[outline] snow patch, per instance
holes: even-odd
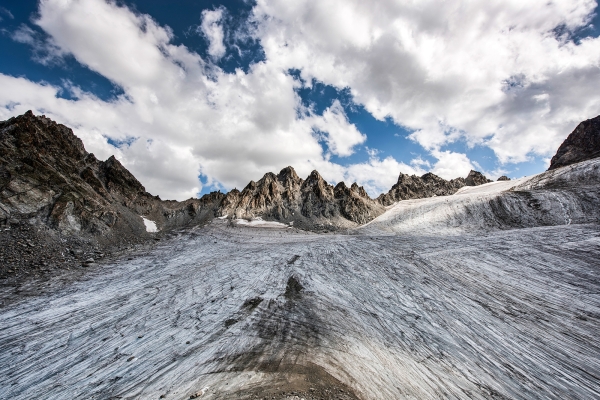
[[[142,216],[141,218],[142,218],[146,228],[146,231],[150,233],[154,233],[158,232],[158,229],[155,222],[145,218],[145,217]]]
[[[284,228],[289,227],[285,224],[273,221],[265,221],[258,217],[250,221],[243,219],[238,219],[235,221],[237,225],[241,225],[253,227],[276,228]]]
[[[363,233],[376,234],[422,234],[426,232],[430,234],[457,234],[467,232],[489,231],[501,229],[506,229],[594,222],[597,214],[591,211],[582,212],[597,203],[597,197],[592,190],[583,195],[574,188],[597,187],[600,183],[600,158],[531,176],[509,181],[498,181],[476,186],[467,186],[460,189],[453,195],[400,201],[373,220],[359,228]],[[519,222],[515,222],[496,210],[503,209],[513,214],[519,212]]]
[[[492,182],[476,186],[465,186],[459,189],[454,195],[463,195],[467,194],[471,195],[476,194],[492,194],[497,193],[508,190],[531,179],[533,177],[526,177],[522,178],[508,181],[500,181]]]

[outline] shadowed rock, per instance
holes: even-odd
[[[548,170],[551,170],[598,157],[600,157],[600,116],[581,122],[569,136],[565,140],[561,145],[552,159]]]
[[[135,239],[149,238],[142,216],[154,221],[160,229],[182,226],[194,220],[198,222],[208,214],[213,217],[212,208],[222,200],[223,194],[214,192],[201,199],[191,199],[184,202],[163,201],[147,192],[144,187],[113,155],[107,161],[101,161],[86,151],[81,140],[70,129],[43,116],[36,116],[29,111],[23,115],[0,122],[0,224],[11,219],[31,221],[35,224],[45,225],[67,236],[84,237],[106,244],[117,244]]]
[[[465,180],[465,185],[468,186],[478,186],[486,183],[493,182],[490,180],[481,173],[477,171],[473,170],[471,170]]]
[[[413,199],[426,198],[436,196],[445,196],[454,194],[459,189],[465,185],[465,178],[459,178],[448,181],[432,173],[427,173],[420,177],[414,175],[410,176],[406,174],[400,173],[397,183],[392,187],[388,193],[380,195],[376,200],[384,206],[388,206],[398,201]]]

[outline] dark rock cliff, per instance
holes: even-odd
[[[155,221],[160,228],[185,224],[197,218],[199,209],[210,209],[221,200],[219,194],[212,194],[205,200],[192,199],[185,202],[166,202],[148,193],[143,186],[114,156],[105,161],[99,161],[94,155],[86,151],[81,140],[74,135],[72,130],[43,116],[36,116],[28,112],[23,115],[0,122],[0,223],[12,220],[36,220],[64,234],[79,235],[91,235],[104,240],[122,241],[124,236],[143,237],[148,235],[141,215]]]
[[[384,206],[388,206],[398,201],[404,200],[425,198],[436,196],[445,196],[453,194],[465,185],[465,178],[458,178],[448,181],[432,173],[427,173],[420,177],[414,175],[410,176],[406,174],[400,173],[397,183],[392,187],[388,193],[380,195],[376,200]]]
[[[465,180],[465,185],[468,186],[478,186],[483,184],[493,182],[490,180],[481,173],[477,171],[473,170],[471,170]]]
[[[565,140],[561,145],[552,159],[548,170],[551,170],[598,157],[600,157],[600,116],[581,122],[569,136]]]

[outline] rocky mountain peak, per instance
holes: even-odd
[[[491,182],[493,181],[491,181],[480,172],[479,171],[471,170],[468,175],[465,181],[466,186],[476,186]]]
[[[344,181],[340,181],[339,184],[338,182],[334,188],[334,191],[338,192],[339,191],[349,191],[349,189],[345,183]]]
[[[290,184],[299,184],[303,181],[302,180],[297,174],[293,167],[289,166],[282,169],[277,176],[277,180],[283,184],[285,185]]]
[[[145,187],[136,179],[134,175],[129,172],[113,155],[103,162],[100,162],[100,169],[105,180],[104,183],[110,193],[117,193],[131,200],[138,196],[139,193],[146,193]]]
[[[303,183],[303,186],[306,186],[323,185],[323,183],[327,184],[317,170],[313,170]]]
[[[363,186],[359,186],[355,181],[351,186],[351,191],[355,193],[359,196],[364,198],[368,198],[370,199],[369,195],[368,195]]]
[[[277,177],[274,173],[270,172],[265,173],[263,176],[260,181],[259,179],[259,184],[266,184],[278,181]]]
[[[32,154],[43,156],[50,156],[55,161],[60,162],[65,156],[72,160],[80,161],[87,156],[83,143],[70,129],[63,125],[58,124],[45,116],[35,116],[30,109],[25,114],[15,117],[3,122],[0,131],[0,139],[7,145],[16,146],[21,152],[34,150]],[[64,157],[53,157],[60,155]]]
[[[561,145],[552,159],[548,170],[551,170],[598,157],[600,157],[600,116],[581,122],[569,136],[565,140]]]
[[[0,122],[0,224],[8,219],[29,221],[44,224],[65,234],[79,237],[87,235],[108,242],[122,243],[128,237],[138,239],[147,235],[142,215],[152,219],[161,228],[184,223],[204,214],[198,209],[213,207],[207,201],[165,202],[147,193],[143,185],[113,156],[102,162],[86,151],[81,140],[70,129],[43,116],[36,116],[29,111],[22,115]]]
[[[382,194],[376,200],[384,206],[389,206],[399,201],[437,196],[444,196],[453,194],[465,185],[465,178],[458,178],[448,181],[430,172],[419,177],[415,175],[410,176],[406,174],[400,173],[396,184],[392,187],[388,193]]]

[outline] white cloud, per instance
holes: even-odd
[[[35,31],[23,23],[18,29],[11,34],[12,40],[21,43],[29,45],[32,49],[33,53],[33,58],[35,61],[45,65],[60,64],[64,55],[60,48],[59,48],[52,43],[44,39],[40,33]]]
[[[35,33],[32,29],[25,25],[22,25],[11,35],[12,39],[18,42],[27,44],[32,45],[36,42]]]
[[[314,127],[325,134],[325,139],[332,154],[344,157],[353,154],[353,147],[366,141],[366,135],[360,133],[354,124],[350,124],[345,113],[343,108],[338,100],[335,100],[332,105],[323,112],[322,116],[314,118]]]
[[[224,12],[224,8],[219,8],[215,10],[204,10],[202,13],[202,21],[200,27],[201,31],[205,35],[209,42],[208,54],[214,59],[220,59],[225,55],[226,51],[224,43],[223,44],[224,34],[223,27],[221,23]]]
[[[432,155],[439,160],[435,163],[431,172],[445,179],[452,179],[458,177],[466,177],[471,169],[479,170],[482,172],[480,168],[476,168],[465,154],[448,151],[443,151],[433,150]]]
[[[344,155],[350,154],[354,145],[364,141],[364,137],[349,123],[339,104],[335,104],[320,116],[303,107],[295,90],[300,82],[269,61],[252,65],[247,73],[239,70],[230,75],[184,47],[170,44],[172,33],[147,16],[134,14],[129,9],[99,0],[46,0],[40,3],[39,19],[35,22],[49,34],[54,45],[64,54],[71,54],[80,62],[122,87],[124,94],[112,101],[103,101],[75,87],[67,87],[78,96],[74,101],[56,97],[63,89],[1,74],[0,109],[6,117],[32,109],[74,128],[89,150],[104,159],[113,152],[151,192],[165,198],[183,199],[197,192],[201,187],[197,174],[204,174],[210,182],[219,182],[224,188],[243,187],[251,179],[259,179],[266,171],[275,171],[292,164],[301,175],[307,175],[316,167],[327,179],[335,180],[342,176],[343,168],[328,161],[313,129],[322,129],[333,153]],[[133,144],[116,149],[106,143],[106,136],[118,142],[133,137],[138,138]]]
[[[399,173],[421,175],[427,172],[418,165],[411,166],[401,162],[396,161],[393,157],[388,157],[382,160],[375,155],[372,155],[368,162],[350,165],[345,171],[344,180],[347,185],[353,182],[357,182],[364,187],[371,197],[377,197],[379,194],[387,192],[397,181]]]
[[[428,170],[431,166],[430,162],[426,160],[425,160],[420,156],[418,156],[410,161],[410,164],[416,168],[428,168]]]
[[[56,58],[68,54],[122,88],[125,94],[107,102],[70,85],[60,88],[0,74],[0,117],[9,117],[32,108],[74,128],[89,150],[104,159],[114,152],[151,192],[165,198],[186,198],[201,189],[198,174],[225,188],[240,187],[270,171],[293,165],[302,177],[317,169],[329,182],[355,181],[365,186],[372,196],[388,189],[396,181],[398,172],[422,174],[428,169],[445,178],[464,177],[475,164],[464,154],[445,150],[443,146],[458,139],[492,148],[502,162],[524,161],[532,152],[547,157],[580,120],[600,114],[600,39],[584,39],[580,45],[555,37],[551,30],[562,24],[571,30],[586,24],[596,4],[592,0],[447,2],[429,0],[401,2],[383,0],[375,3],[356,0],[295,1],[257,0],[250,31],[264,48],[266,60],[251,65],[247,71],[223,72],[214,62],[225,54],[223,22],[225,9],[204,11],[200,28],[209,40],[208,60],[172,41],[173,33],[146,15],[137,14],[115,2],[100,0],[41,0],[36,24],[51,38],[42,40],[25,28],[15,34],[19,41],[42,48]],[[348,156],[367,139],[349,120],[337,100],[320,116],[304,106],[295,90],[302,84],[286,71],[297,68],[307,83],[314,79],[343,89],[348,87],[356,100],[378,119],[389,118],[413,132],[410,137],[421,144],[437,161],[431,164],[417,157],[408,165],[372,152],[367,162],[343,167],[330,161],[329,155]],[[106,136],[117,141],[135,137],[137,141],[117,149],[106,143]],[[76,99],[66,100],[56,96],[62,90],[70,90]],[[318,140],[327,142],[327,153]]]
[[[597,4],[592,0],[522,1],[518,0],[462,1],[404,1],[383,0],[375,3],[356,0],[289,1],[279,0],[259,0],[254,12],[258,34],[268,59],[284,68],[300,68],[303,79],[313,79],[342,88],[349,87],[355,99],[377,118],[391,117],[397,123],[415,131],[411,137],[428,149],[435,150],[462,137],[470,144],[483,144],[491,147],[502,162],[525,161],[530,153],[549,156],[579,121],[600,114],[600,93],[594,90],[600,83],[600,38],[587,38],[577,45],[563,37],[557,38],[552,30],[561,25],[572,30],[587,25]],[[518,77],[522,86],[509,86]]]

